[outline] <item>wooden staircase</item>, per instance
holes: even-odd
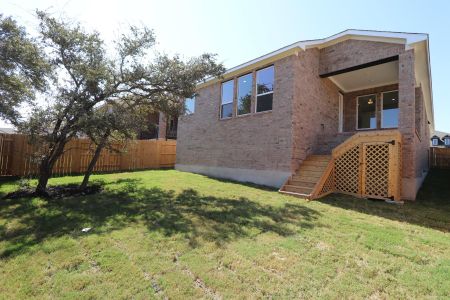
[[[295,174],[292,175],[281,188],[279,192],[299,197],[304,198],[310,199],[314,190],[314,189],[321,178],[327,167],[331,159],[331,155],[310,155],[303,162]]]

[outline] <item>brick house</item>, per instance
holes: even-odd
[[[196,98],[187,100],[194,106],[192,113],[179,118],[176,169],[196,173],[277,187],[283,192],[313,198],[332,192],[340,192],[363,197],[414,200],[428,169],[428,150],[430,142],[430,132],[434,132],[434,123],[428,38],[427,34],[348,30],[327,38],[295,43],[230,69],[220,78],[211,78],[198,85]]]
[[[141,140],[154,139],[177,139],[178,116],[167,115],[161,112],[153,112],[148,114],[148,118],[147,126],[141,129],[137,134],[137,139]]]

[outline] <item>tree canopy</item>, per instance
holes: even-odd
[[[25,121],[18,123],[20,130],[30,135],[35,142],[46,146],[41,158],[37,192],[45,194],[47,182],[53,166],[62,153],[68,141],[81,133],[89,135],[94,139],[95,122],[103,122],[97,127],[110,132],[114,132],[114,126],[119,124],[125,129],[124,119],[102,114],[101,107],[119,107],[132,111],[138,107],[145,107],[149,110],[167,112],[182,111],[184,99],[195,94],[197,84],[207,77],[221,75],[225,68],[216,61],[215,55],[207,53],[184,61],[179,55],[156,54],[151,58],[148,54],[156,42],[153,31],[145,27],[130,26],[115,42],[115,53],[110,55],[104,42],[97,31],[88,32],[78,23],[55,18],[42,11],[36,11],[39,22],[39,38],[33,41],[33,46],[40,60],[33,61],[34,64],[48,63],[46,70],[52,72],[41,72],[35,86],[45,91],[44,95],[46,102],[32,106],[32,113]]]
[[[25,29],[17,24],[17,22],[10,17],[5,17],[0,14],[0,118],[7,120],[17,125],[20,117],[19,106],[25,102],[30,102],[34,100],[35,92],[37,90],[43,91],[46,87],[46,78],[50,70],[50,66],[46,60],[42,48],[36,40],[28,36]]]

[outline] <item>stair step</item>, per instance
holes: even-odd
[[[312,182],[299,180],[291,180],[293,179],[289,180],[288,185],[300,186],[301,187],[314,188],[316,182]]]
[[[311,194],[304,194],[293,192],[291,192],[287,191],[283,190],[278,191],[283,194],[287,194],[288,195],[297,197],[305,199],[310,199]]]
[[[303,161],[296,173],[290,178],[280,190],[280,192],[291,195],[304,198],[310,198],[317,183],[320,179],[325,171],[331,159],[331,155],[310,155],[307,159]]]
[[[309,171],[322,172],[326,169],[326,165],[321,166],[311,165],[301,165],[299,170],[298,173],[301,173],[305,171]]]
[[[284,190],[290,192],[298,193],[306,195],[310,195],[312,191],[312,188],[301,187],[290,185],[285,185]]]
[[[311,160],[304,160],[301,166],[320,166],[318,167],[324,166],[326,167],[328,165],[329,161]]]
[[[328,162],[331,158],[331,156],[329,155],[312,155],[308,157],[307,160],[318,161],[326,161]]]
[[[310,176],[306,176],[303,174],[299,175],[294,175],[292,176],[292,180],[298,181],[302,181],[315,183],[319,180],[321,176],[320,175]]]
[[[307,171],[302,171],[296,174],[301,176],[308,177],[317,178],[321,176],[323,172],[323,170],[318,170],[320,171],[314,170],[316,171],[309,170],[305,170]]]

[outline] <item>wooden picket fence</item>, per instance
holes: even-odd
[[[94,172],[106,172],[148,169],[169,168],[174,167],[176,154],[176,141],[172,140],[138,140],[130,142],[126,147],[118,143],[113,146],[121,152],[103,150],[94,169]],[[14,134],[0,134],[0,176],[31,176],[37,174],[40,150],[39,147],[30,145],[26,135]],[[85,171],[93,155],[93,151],[95,148],[88,139],[73,139],[66,145],[64,153],[58,160],[53,169],[53,175],[60,176],[81,173]]]
[[[431,147],[430,150],[430,168],[446,169],[450,169],[450,148],[445,148]]]

